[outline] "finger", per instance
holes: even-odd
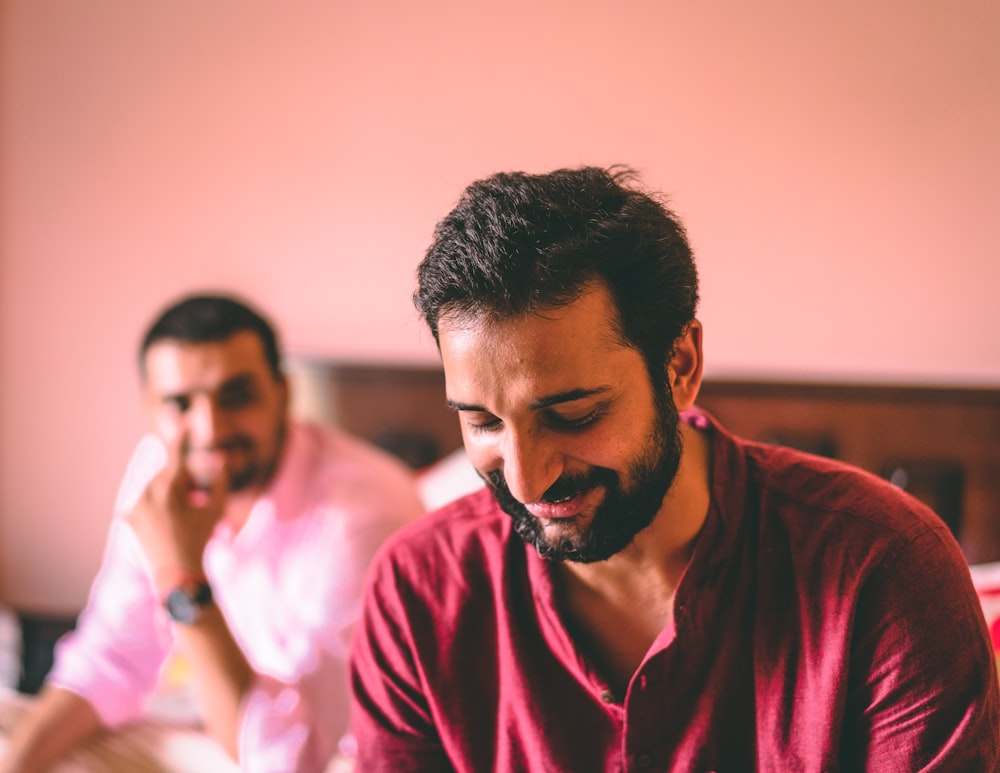
[[[197,486],[187,466],[187,458],[189,450],[189,436],[187,428],[183,428],[166,444],[168,455],[167,463],[161,474],[167,482],[168,488],[168,496],[177,503],[187,503],[189,492]]]
[[[158,436],[157,439],[164,453],[159,469],[146,486],[140,501],[149,506],[160,508],[167,506],[171,498],[175,497],[175,491],[179,474],[183,471],[183,458],[186,441],[185,433],[180,433],[173,437]]]
[[[164,470],[171,479],[177,476],[177,473],[184,468],[189,445],[189,433],[187,427],[181,427],[177,433],[168,439],[161,439],[167,452],[167,460]]]

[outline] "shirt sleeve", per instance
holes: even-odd
[[[383,556],[373,575],[366,594],[363,615],[352,647],[351,680],[353,694],[352,723],[357,749],[357,770],[374,773],[392,773],[445,772],[453,770],[439,737],[410,648],[404,605],[396,592],[396,576],[388,557]]]
[[[169,631],[148,575],[140,544],[121,516],[131,510],[149,482],[166,462],[166,453],[161,443],[151,435],[145,435],[137,444],[130,458],[118,492],[101,568],[90,590],[88,601],[73,630],[58,642],[54,654],[54,666],[47,678],[48,682],[72,691],[88,701],[106,726],[115,727],[140,715],[169,649]]]
[[[961,551],[943,527],[924,530],[890,554],[871,579],[858,604],[849,688],[848,725],[844,730],[843,770],[873,771],[898,770],[934,772],[1000,770],[1000,701],[996,671],[982,612]]]
[[[116,727],[143,714],[146,698],[152,690],[169,647],[169,641],[163,628],[165,621],[156,619],[160,610],[141,557],[141,551],[133,533],[123,521],[117,518],[112,523],[101,569],[91,589],[88,602],[74,630],[59,640],[54,653],[54,665],[47,682],[72,691],[88,701],[106,727]]]

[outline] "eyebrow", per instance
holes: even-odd
[[[531,410],[538,410],[556,405],[602,394],[610,390],[611,386],[601,386],[589,389],[579,388],[565,391],[537,399],[530,404]],[[447,407],[454,411],[489,412],[486,408],[478,405],[464,403],[448,399],[446,403]]]
[[[228,389],[251,387],[256,383],[257,379],[256,375],[252,372],[248,371],[244,371],[235,374],[221,383],[216,390],[211,390],[198,388],[173,392],[166,392],[160,393],[160,398],[166,400],[192,396],[201,393],[213,392],[218,393]]]
[[[243,372],[235,375],[223,382],[219,387],[219,391],[226,389],[247,387],[257,384],[257,378],[255,374],[250,372]]]

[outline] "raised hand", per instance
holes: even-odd
[[[191,470],[187,458],[187,435],[183,432],[168,446],[168,464],[148,485],[127,519],[142,546],[158,584],[173,582],[171,575],[203,575],[202,560],[205,547],[224,512],[228,494],[228,481],[222,453],[199,451],[197,480]]]

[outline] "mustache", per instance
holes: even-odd
[[[224,439],[210,446],[198,446],[188,442],[184,444],[182,451],[186,454],[199,451],[214,452],[241,451],[251,451],[254,447],[254,441],[248,437],[240,435]]]
[[[583,474],[569,475],[560,477],[549,487],[538,501],[542,503],[553,503],[580,495],[588,492],[599,486],[614,482],[615,476],[613,472],[599,468],[595,468]],[[495,470],[487,474],[487,481],[495,492],[502,493],[509,501],[513,499],[501,470]]]

